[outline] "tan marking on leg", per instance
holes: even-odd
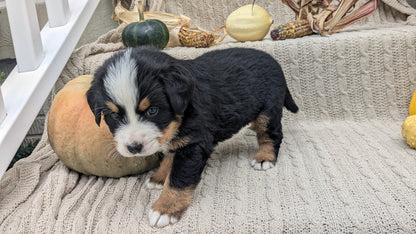
[[[165,214],[171,217],[173,216],[179,219],[187,209],[193,197],[194,191],[196,189],[189,187],[190,188],[179,189],[171,188],[169,185],[169,173],[165,181],[163,191],[161,195],[157,201],[152,205],[152,209],[160,213],[161,214]]]
[[[274,141],[268,136],[267,131],[267,127],[269,120],[267,116],[260,114],[255,121],[252,122],[250,128],[251,129],[257,133],[257,138],[259,147],[259,151],[258,152],[254,158],[256,162],[260,163],[264,161],[273,162],[275,162],[276,158],[274,151]]]
[[[159,143],[162,145],[166,143],[167,142],[171,141],[175,134],[179,128],[181,123],[178,121],[174,120],[163,130],[163,134],[162,136],[158,138]]]
[[[171,153],[172,154],[167,153],[160,164],[160,166],[156,172],[150,177],[150,182],[158,184],[163,185],[166,179],[168,174],[170,173],[172,165],[174,155]]]
[[[255,157],[253,158],[258,162],[275,162],[276,160],[273,143],[269,144],[263,144],[259,145],[259,150]]]
[[[146,110],[150,105],[150,103],[149,99],[146,97],[140,101],[139,106],[139,110],[142,111]]]
[[[112,111],[116,113],[119,113],[119,109],[114,103],[110,102],[106,102],[107,107]]]

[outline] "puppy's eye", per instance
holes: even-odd
[[[116,119],[120,118],[119,117],[119,114],[115,112],[111,112],[110,114],[111,118]]]
[[[146,116],[149,117],[153,117],[157,115],[159,110],[159,108],[155,106],[152,106],[146,110]]]

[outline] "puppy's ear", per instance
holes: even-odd
[[[173,63],[168,68],[163,70],[160,76],[166,92],[168,96],[170,104],[175,113],[176,114],[182,116],[187,108],[192,96],[194,88],[194,79],[192,73],[183,66],[179,64]]]
[[[93,80],[92,85],[86,94],[87,101],[89,105],[89,106],[93,113],[95,117],[95,121],[98,126],[100,126],[102,111],[103,98],[101,95],[99,90],[97,90],[97,86],[93,83],[95,82]]]

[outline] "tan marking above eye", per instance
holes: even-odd
[[[113,103],[111,102],[107,102],[106,104],[109,109],[114,112],[118,113],[119,112],[119,108]]]
[[[146,96],[144,99],[140,101],[139,106],[139,110],[142,111],[146,110],[150,105],[150,102],[148,98]]]

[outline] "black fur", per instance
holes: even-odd
[[[182,188],[196,186],[200,180],[203,169],[216,144],[229,138],[243,127],[255,120],[260,113],[267,116],[270,120],[267,127],[269,137],[275,141],[275,152],[277,156],[283,135],[281,124],[282,110],[283,106],[293,112],[297,112],[298,108],[292,98],[287,87],[283,72],[279,64],[268,54],[257,50],[237,48],[209,52],[193,60],[178,60],[162,52],[147,48],[140,48],[133,51],[139,73],[137,79],[137,85],[139,89],[140,98],[150,97],[152,105],[157,105],[161,108],[158,116],[148,120],[155,123],[160,129],[164,129],[170,122],[181,116],[181,125],[175,137],[187,137],[191,140],[187,145],[176,150],[170,175],[170,185],[174,188]],[[102,103],[110,99],[103,91],[103,80],[108,66],[118,58],[121,54],[116,54],[106,62],[96,73],[92,86],[87,95],[88,102],[96,117],[97,124],[99,124],[102,112],[112,132],[116,131],[118,122],[123,120],[122,113],[118,116],[112,116]]]

